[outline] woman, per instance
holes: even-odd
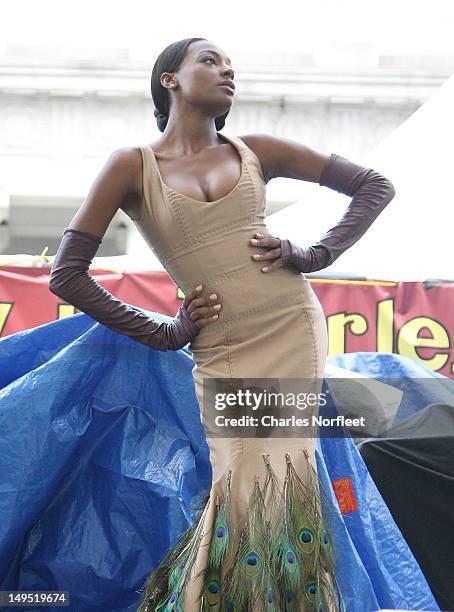
[[[308,434],[259,437],[259,429],[230,427],[214,433],[211,404],[202,397],[208,381],[223,380],[230,384],[239,379],[277,380],[284,390],[287,380],[310,381],[319,390],[327,353],[327,332],[323,310],[303,273],[324,269],[360,238],[395,194],[391,182],[374,170],[359,166],[336,154],[324,155],[293,141],[259,133],[238,137],[220,134],[233,102],[235,74],[230,60],[219,46],[203,38],[187,38],[168,46],[157,59],[152,72],[151,87],[158,127],[163,135],[153,143],[114,151],[64,235],[52,267],[50,290],[109,327],[157,350],[176,350],[189,342],[196,363],[192,371],[209,449],[213,475],[211,491],[195,523],[181,537],[147,579],[139,612],[159,610],[338,610],[340,606],[334,572],[334,552],[326,513],[322,509],[316,472],[314,436]],[[186,297],[172,322],[160,325],[139,310],[116,299],[88,275],[88,269],[110,221],[120,206],[129,216]],[[288,177],[315,182],[353,197],[341,221],[314,245],[304,248],[270,235],[265,224],[265,184],[274,177]]]

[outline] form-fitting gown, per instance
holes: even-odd
[[[254,153],[239,137],[218,133],[234,147],[241,158],[241,178],[229,194],[213,202],[200,202],[175,191],[164,184],[153,150],[147,145],[142,145],[144,196],[140,216],[135,222],[139,231],[184,294],[203,283],[205,296],[216,292],[222,309],[218,320],[203,328],[189,345],[195,364],[192,372],[202,420],[205,426],[202,386],[203,378],[322,379],[327,353],[327,328],[321,305],[305,276],[293,268],[280,268],[270,273],[262,273],[261,268],[266,264],[250,259],[253,252],[267,252],[265,248],[251,248],[249,241],[256,232],[271,236],[265,224],[265,181],[260,162]],[[300,562],[306,564],[297,568],[304,577],[302,590],[291,589],[281,576],[279,584],[268,582],[271,560],[263,558],[277,542],[275,519],[267,515],[268,541],[261,532],[251,534],[268,545],[258,551],[244,547],[236,558],[238,540],[251,496],[255,490],[255,509],[264,507],[257,503],[257,487],[263,492],[261,497],[265,502],[264,485],[272,472],[282,486],[291,466],[304,484],[308,482],[310,465],[315,469],[315,439],[306,437],[253,437],[241,431],[227,437],[207,437],[213,476],[210,497],[191,531],[191,558],[182,561],[175,571],[181,574],[191,566],[190,580],[185,583],[184,593],[178,601],[179,588],[175,576],[164,605],[147,609],[196,611],[224,609],[239,610],[239,599],[219,608],[219,599],[226,584],[226,572],[233,564],[238,574],[229,578],[231,586],[236,584],[243,598],[254,591],[253,581],[265,588],[263,609],[327,610],[336,608],[325,602],[325,609],[320,602],[322,574],[329,564],[323,561],[323,546],[331,545],[326,532],[321,529],[316,514],[308,509],[308,520],[293,526],[290,553],[284,545],[280,550],[282,563],[286,563],[288,573]],[[211,544],[221,552],[226,540],[230,544],[216,570],[203,577]],[[229,518],[227,524],[218,514],[227,495]],[[243,603],[243,609],[260,610],[262,605],[247,608]],[[300,497],[299,504],[308,503],[306,497]],[[283,508],[275,516],[284,516]],[[285,604],[277,597],[287,597]]]

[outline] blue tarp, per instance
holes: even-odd
[[[165,352],[152,350],[99,324],[83,313],[0,339],[0,590],[69,591],[70,607],[52,608],[80,612],[135,612],[145,577],[159,562],[169,545],[191,524],[211,484],[211,468],[191,372],[194,363],[189,349]],[[331,515],[338,560],[338,577],[348,612],[365,612],[386,608],[439,610],[423,576],[377,490],[352,439],[320,439],[317,459],[320,478],[334,504],[331,480],[348,476],[352,481],[359,504],[358,511]],[[382,354],[369,353],[369,366],[377,371],[389,365]],[[34,605],[21,610],[44,610],[48,608]],[[169,317],[144,311],[161,321]],[[406,361],[393,355],[405,369]],[[332,363],[348,368],[337,358]]]

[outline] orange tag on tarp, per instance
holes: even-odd
[[[356,500],[351,481],[349,477],[346,477],[332,481],[333,488],[341,511],[343,514],[351,512],[358,510],[358,506]]]

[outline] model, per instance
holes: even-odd
[[[156,142],[113,151],[84,202],[65,232],[53,264],[49,290],[109,327],[157,350],[175,350],[189,344],[195,363],[192,371],[205,431],[212,425],[211,406],[203,402],[204,380],[267,379],[313,381],[322,381],[327,353],[327,330],[323,310],[304,273],[324,269],[360,238],[394,196],[393,183],[373,169],[361,167],[336,154],[324,155],[294,141],[265,134],[238,136],[221,134],[235,94],[234,73],[231,61],[217,44],[202,38],[189,38],[171,44],[159,56],[152,71],[151,88],[158,128],[163,134]],[[342,563],[329,533],[329,508],[325,508],[315,469],[315,436],[259,437],[259,432],[231,427],[224,435],[207,435],[212,471],[212,488],[194,524],[184,533],[147,577],[138,611],[261,610],[342,610],[342,598],[335,580],[335,563]],[[158,323],[141,311],[113,297],[88,274],[88,268],[118,207],[125,211],[186,297],[171,323]],[[265,184],[274,177],[286,177],[315,182],[353,197],[343,217],[319,242],[305,248],[270,235],[265,223]]]

